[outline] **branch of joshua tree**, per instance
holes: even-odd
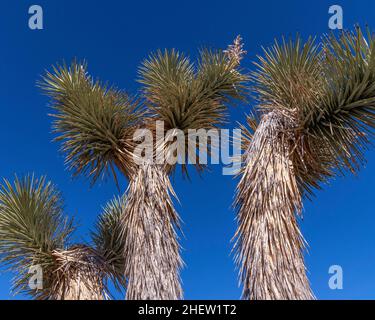
[[[239,227],[237,231],[237,260],[240,266],[245,298],[279,298],[296,299],[313,297],[304,271],[302,251],[304,246],[294,215],[300,213],[302,194],[308,195],[332,176],[345,170],[356,171],[364,160],[363,152],[373,134],[375,98],[375,37],[368,32],[367,40],[358,27],[356,32],[343,32],[340,37],[326,36],[321,49],[311,38],[304,45],[298,36],[296,42],[283,40],[282,46],[277,43],[270,49],[264,50],[265,56],[259,58],[257,69],[252,75],[261,119],[245,153],[246,160],[242,178],[239,184],[236,202],[238,210]],[[259,285],[260,279],[266,279],[266,288]],[[277,244],[284,244],[279,249]],[[276,193],[271,190],[281,190]]]
[[[149,59],[145,60],[139,70],[139,81],[143,86],[143,93],[146,99],[146,104],[151,114],[151,123],[147,126],[152,127],[156,119],[164,122],[164,128],[166,132],[175,129],[182,130],[185,134],[190,129],[203,129],[208,130],[216,128],[226,122],[226,105],[237,100],[244,100],[248,89],[246,85],[249,78],[240,68],[240,61],[245,53],[243,49],[242,39],[238,36],[232,45],[224,51],[204,49],[200,51],[200,58],[197,64],[193,64],[186,56],[174,50],[159,51],[151,55]],[[196,162],[196,169],[200,172],[205,168],[199,164],[199,158]],[[186,139],[185,150],[189,150],[190,141]],[[182,171],[187,174],[187,168],[183,164]],[[174,172],[172,167],[170,171]]]
[[[13,281],[13,292],[27,294],[36,299],[79,300],[95,300],[108,298],[107,278],[115,281],[118,287],[125,284],[122,260],[122,253],[119,249],[119,244],[109,238],[118,237],[121,229],[119,217],[120,207],[124,207],[124,201],[109,203],[99,220],[96,232],[93,239],[95,246],[91,247],[87,245],[71,245],[69,239],[74,229],[72,220],[68,220],[63,214],[61,197],[54,186],[44,178],[37,179],[32,176],[27,176],[22,179],[16,178],[13,184],[6,179],[0,189],[0,262],[16,275]],[[43,277],[42,282],[42,288],[33,288],[29,286],[29,281],[32,274],[28,272],[32,266],[41,268]],[[112,235],[108,235],[110,226]]]
[[[179,271],[183,264],[179,252],[180,248],[175,230],[179,225],[179,218],[173,207],[171,196],[176,196],[170,184],[168,175],[172,170],[167,166],[144,164],[134,173],[134,178],[130,177],[128,192],[128,199],[123,218],[123,229],[126,234],[124,252],[125,258],[126,274],[129,278],[126,295],[126,299],[182,299],[182,291],[180,282]],[[162,120],[166,131],[173,129],[179,129],[185,132],[189,129],[207,129],[214,128],[223,122],[225,107],[224,102],[228,102],[230,98],[242,98],[242,89],[247,78],[237,70],[240,53],[234,59],[230,54],[208,51],[202,51],[200,63],[197,70],[184,55],[173,50],[163,52],[159,51],[144,62],[140,69],[140,81],[144,86],[143,92],[146,98],[151,117],[148,127],[152,128],[156,120]],[[198,163],[197,168],[201,171],[202,167]],[[160,147],[159,141],[155,144]],[[162,144],[161,148],[167,147]]]
[[[75,170],[75,175],[83,174],[91,178],[93,182],[111,172],[117,182],[114,165],[117,165],[120,171],[127,176],[132,165],[132,153],[134,146],[133,133],[144,114],[139,101],[116,89],[102,84],[98,81],[94,82],[87,72],[85,63],[81,64],[73,62],[69,68],[65,65],[53,67],[53,73],[47,72],[39,84],[46,94],[51,97],[53,107],[57,112],[51,115],[55,118],[54,125],[54,131],[60,135],[55,139],[62,142],[62,152],[66,154],[66,162],[71,170]]]
[[[367,40],[358,27],[355,32],[344,32],[338,37],[332,35],[324,37],[323,46],[319,47],[311,38],[305,43],[298,36],[295,42],[283,40],[282,46],[276,42],[274,46],[264,51],[266,57],[259,57],[260,62],[256,64],[258,68],[252,75],[259,104],[258,109],[262,114],[277,109],[284,113],[286,117],[296,119],[295,127],[287,129],[295,133],[295,145],[294,152],[296,172],[301,189],[311,194],[313,188],[319,188],[319,183],[324,182],[334,174],[348,169],[354,173],[364,161],[363,151],[368,143],[368,138],[373,135],[372,129],[375,125],[374,109],[375,103],[375,88],[374,84],[375,68],[374,36],[368,31]]]
[[[134,143],[132,138],[135,129],[143,126],[151,121],[164,120],[166,132],[170,129],[209,129],[221,124],[225,121],[225,104],[234,99],[244,99],[247,91],[246,84],[248,77],[239,70],[239,63],[245,53],[240,36],[234,42],[225,52],[208,50],[202,50],[198,66],[193,65],[188,58],[174,50],[164,52],[159,51],[144,62],[140,70],[140,82],[144,84],[144,93],[150,113],[146,115],[139,102],[120,91],[93,80],[87,73],[87,64],[74,62],[69,67],[65,65],[53,67],[53,71],[47,73],[38,84],[52,100],[52,105],[57,112],[51,115],[55,118],[53,130],[60,135],[55,139],[62,142],[62,150],[66,155],[66,162],[76,175],[83,174],[91,178],[94,182],[99,178],[104,176],[111,170],[116,180],[115,165],[128,177],[133,167],[132,154]]]
[[[163,120],[166,131],[170,129],[210,129],[222,124],[225,118],[225,106],[234,99],[244,99],[248,77],[240,72],[239,63],[244,53],[241,39],[237,38],[234,44],[225,52],[205,50],[201,52],[201,59],[196,67],[185,56],[175,51],[159,51],[144,62],[140,69],[141,81],[144,86],[143,94],[149,111],[146,118],[131,100],[126,98],[116,90],[104,88],[99,82],[95,82],[86,74],[86,66],[73,63],[71,67],[57,67],[45,76],[41,86],[52,99],[55,110],[55,131],[60,135],[57,139],[63,141],[62,150],[67,154],[66,159],[76,174],[84,174],[92,178],[94,182],[115,165],[130,181],[127,194],[128,202],[122,216],[124,240],[125,273],[129,278],[127,298],[145,297],[178,298],[182,296],[179,278],[179,270],[182,263],[179,254],[179,248],[174,228],[179,220],[173,208],[171,198],[173,194],[169,181],[168,174],[172,171],[170,167],[147,166],[147,170],[134,164],[131,157],[134,146],[129,140],[137,127],[153,128],[154,120]],[[145,268],[140,270],[139,260]],[[159,194],[160,200],[154,197]],[[155,259],[158,265],[153,265]],[[164,232],[162,238],[160,232]]]
[[[63,217],[60,195],[50,183],[46,183],[45,178],[35,179],[32,175],[20,180],[16,177],[15,181],[13,186],[8,180],[4,180],[0,193],[0,245],[1,263],[9,266],[10,270],[15,272],[16,276],[13,283],[14,291],[22,291],[38,298],[49,295],[49,288],[51,288],[51,283],[49,277],[46,277],[44,283],[46,290],[42,292],[36,292],[28,287],[29,276],[29,268],[33,265],[39,265],[50,274],[50,271],[53,267],[54,262],[50,252],[64,246],[73,230],[72,222]]]

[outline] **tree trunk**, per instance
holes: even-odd
[[[236,260],[240,267],[240,275],[243,285],[243,299],[313,299],[304,263],[303,252],[305,248],[305,241],[300,232],[296,215],[301,213],[302,205],[301,195],[297,185],[295,174],[289,157],[290,151],[290,144],[284,117],[276,112],[272,112],[263,116],[263,117],[253,137],[246,155],[246,165],[240,182],[237,191],[236,205],[238,209],[238,228],[236,234],[237,241],[235,246],[237,251]]]
[[[104,280],[104,267],[101,260],[90,248],[83,246],[78,246],[64,251],[54,251],[53,255],[56,261],[57,269],[53,271],[52,278],[52,290],[51,298],[57,300],[101,300],[108,299],[108,295],[106,293],[106,287],[103,282]]]
[[[103,294],[100,290],[96,290],[97,284],[91,282],[91,279],[89,280],[83,278],[84,276],[78,274],[76,278],[69,279],[66,284],[66,286],[61,286],[61,290],[58,295],[57,300],[104,300]]]
[[[123,227],[125,243],[125,273],[128,279],[128,283],[126,291],[126,299],[132,300],[136,299],[146,300],[182,299],[182,293],[179,272],[182,265],[182,261],[179,253],[180,249],[175,228],[179,226],[179,218],[174,209],[171,197],[175,195],[166,172],[161,166],[145,164],[139,167],[135,174],[131,176],[127,193],[126,205],[124,210]]]

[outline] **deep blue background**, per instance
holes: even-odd
[[[90,73],[132,92],[137,90],[136,77],[137,67],[150,51],[160,48],[176,48],[195,57],[198,48],[206,45],[224,49],[238,33],[244,37],[248,54],[244,62],[245,68],[252,68],[252,62],[261,51],[261,46],[269,46],[275,37],[300,33],[305,37],[311,34],[319,37],[328,31],[329,5],[342,4],[344,11],[344,27],[351,28],[357,22],[375,28],[375,1],[233,1],[140,1],[56,1],[12,1],[1,1],[0,14],[0,176],[12,178],[14,173],[22,174],[34,172],[38,175],[45,174],[58,185],[65,197],[67,213],[77,216],[80,224],[77,240],[88,239],[88,233],[105,202],[118,192],[112,180],[97,184],[92,189],[85,179],[72,180],[69,172],[64,169],[64,157],[58,153],[59,145],[52,143],[51,120],[48,116],[47,98],[41,95],[34,83],[47,67],[64,59],[68,61],[75,57],[88,59]],[[368,163],[358,176],[335,180],[311,202],[305,200],[305,219],[302,223],[303,232],[310,245],[306,260],[313,289],[319,299],[375,298],[375,252],[373,180],[375,175],[375,154],[373,150],[367,153]],[[221,176],[221,166],[214,166],[200,178],[193,173],[191,183],[176,176],[174,185],[181,202],[176,206],[184,221],[183,257],[187,265],[182,274],[184,292],[187,299],[238,299],[241,292],[232,258],[230,241],[235,229],[234,212],[231,208],[236,181],[232,177]],[[33,4],[43,5],[44,13],[44,30],[34,32],[28,28],[28,7]],[[342,265],[344,272],[344,289],[333,291],[328,288],[328,267],[335,264]],[[11,274],[3,272],[0,276],[0,299],[13,298],[9,293]],[[244,120],[244,114],[251,110],[252,105],[238,106],[230,110],[232,123]],[[126,182],[122,180],[122,192],[126,187]]]

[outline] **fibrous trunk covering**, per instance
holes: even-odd
[[[51,298],[58,300],[101,300],[108,299],[108,295],[106,293],[106,287],[103,282],[104,276],[104,264],[90,248],[82,247],[71,248],[65,251],[54,251],[53,254],[58,268],[54,271],[52,276],[53,280],[52,294]]]
[[[289,157],[291,145],[287,130],[288,126],[286,118],[277,112],[270,112],[263,117],[253,137],[246,154],[246,165],[240,182],[237,191],[236,205],[238,209],[238,223],[236,248],[237,252],[236,259],[240,267],[240,276],[244,287],[243,292],[243,299],[314,299],[306,274],[303,253],[305,242],[300,232],[297,217],[302,208],[301,195],[297,185],[295,174]]]
[[[127,199],[124,211],[123,226],[125,245],[125,273],[128,279],[128,283],[126,291],[126,299],[153,300],[178,299],[182,298],[182,292],[179,273],[182,263],[179,253],[180,249],[175,228],[179,226],[179,217],[174,209],[171,197],[175,195],[166,172],[162,167],[150,164],[141,165],[130,180],[127,192]]]

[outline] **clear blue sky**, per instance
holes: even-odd
[[[244,62],[245,68],[251,68],[255,55],[261,52],[261,46],[269,46],[275,37],[300,33],[305,37],[311,34],[319,36],[328,31],[329,5],[340,4],[344,10],[344,27],[350,28],[356,23],[367,24],[375,30],[375,1],[363,1],[234,1],[215,0],[211,1],[141,1],[38,0],[32,1],[6,0],[1,2],[0,15],[0,135],[1,139],[0,158],[0,176],[10,178],[16,173],[23,174],[34,172],[38,175],[45,174],[58,185],[65,198],[67,212],[78,217],[80,224],[77,240],[88,239],[88,233],[105,202],[118,192],[113,181],[109,180],[91,187],[84,179],[72,180],[69,172],[64,168],[63,157],[58,151],[59,146],[52,142],[51,120],[48,116],[47,98],[41,95],[34,83],[49,65],[64,60],[69,61],[75,57],[87,59],[92,74],[134,93],[138,87],[135,81],[137,67],[150,51],[160,48],[176,48],[194,56],[198,48],[205,45],[224,48],[238,33],[243,36],[248,54]],[[375,298],[375,227],[373,182],[375,175],[375,153],[373,148],[367,154],[368,164],[357,177],[338,178],[316,194],[313,202],[305,201],[305,218],[302,222],[303,233],[311,246],[306,260],[313,289],[319,299]],[[187,266],[182,273],[183,286],[186,299],[238,299],[241,292],[232,258],[230,241],[235,229],[234,212],[231,208],[236,181],[232,177],[222,176],[220,166],[214,166],[200,178],[193,174],[191,183],[176,176],[173,182],[181,203],[176,206],[184,221],[183,256]],[[40,4],[44,10],[44,31],[33,31],[28,28],[28,7],[33,4]],[[344,272],[344,290],[333,291],[328,288],[328,267],[335,264],[342,265]],[[0,277],[0,299],[8,299],[12,297],[9,293],[11,274],[3,273]],[[244,120],[244,114],[251,110],[251,104],[230,109],[232,123]],[[126,182],[122,180],[122,192],[126,187]]]

